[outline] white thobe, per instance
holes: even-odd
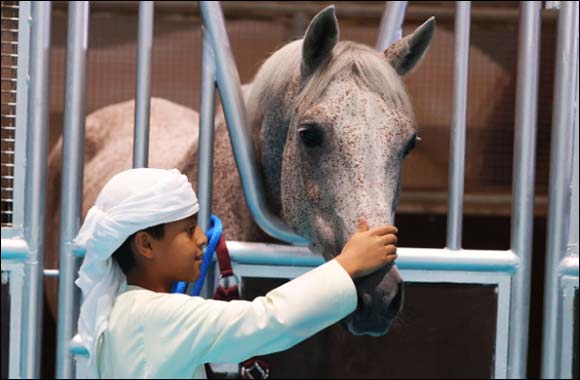
[[[117,298],[109,318],[108,329],[103,334],[97,359],[100,378],[206,378],[203,363],[237,363],[257,355],[263,355],[287,349],[345,317],[355,309],[357,302],[356,289],[351,278],[335,259],[320,266],[252,301],[239,300],[228,302],[211,300],[179,294],[156,293],[136,286],[128,286]]]

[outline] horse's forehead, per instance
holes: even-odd
[[[360,127],[387,130],[397,130],[403,135],[413,132],[415,128],[413,117],[400,107],[394,107],[392,101],[384,98],[380,93],[362,87],[356,80],[342,77],[330,84],[317,104],[313,105],[305,114],[306,118],[332,123],[335,127]]]

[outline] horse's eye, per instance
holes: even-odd
[[[416,134],[413,134],[413,135],[409,141],[407,143],[403,152],[403,158],[407,156],[411,150],[415,147],[417,139],[417,138]]]
[[[298,130],[302,143],[306,146],[311,148],[321,146],[323,141],[323,132],[319,125],[313,124],[306,124],[301,126]]]

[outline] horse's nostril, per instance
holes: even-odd
[[[400,310],[402,303],[404,290],[403,286],[403,282],[399,282],[397,289],[397,292],[395,296],[391,302],[388,308],[387,314],[389,318],[394,318]]]

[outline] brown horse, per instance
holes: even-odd
[[[365,215],[371,226],[392,223],[399,193],[401,162],[413,146],[416,136],[416,125],[412,108],[401,77],[419,62],[430,43],[434,29],[434,20],[430,19],[413,33],[379,53],[363,45],[351,42],[338,42],[338,25],[333,7],[328,7],[313,18],[302,40],[291,42],[277,51],[263,64],[252,83],[243,88],[250,132],[257,152],[269,207],[298,233],[311,241],[327,260],[336,256],[353,232],[360,215]],[[112,175],[131,166],[134,101],[104,107],[87,117],[86,133],[83,216],[93,203],[99,191]],[[197,179],[198,115],[194,110],[154,97],[151,102],[149,167],[177,168],[187,175],[195,189]],[[222,218],[227,239],[243,241],[266,241],[266,237],[254,223],[244,199],[223,115],[216,115],[213,211]],[[396,266],[390,266],[356,282],[359,298],[358,308],[343,321],[352,334],[382,335],[386,333],[402,306],[402,281]],[[48,224],[52,229],[48,234],[47,267],[57,267],[57,235],[59,200],[56,187],[60,182],[61,140],[51,154],[49,162],[49,201]],[[54,312],[57,291],[54,284],[48,284],[49,303]]]

